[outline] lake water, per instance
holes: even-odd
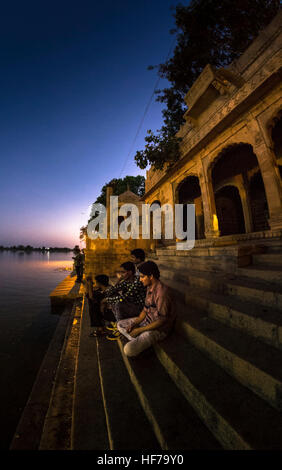
[[[22,412],[30,393],[38,371],[58,322],[59,316],[51,313],[49,295],[59,282],[65,278],[69,273],[65,268],[72,268],[72,253],[41,253],[37,252],[25,253],[0,251],[0,366],[1,376],[0,399],[0,449],[7,449],[13,436]]]

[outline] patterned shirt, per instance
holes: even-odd
[[[106,299],[108,304],[112,305],[117,303],[126,301],[132,303],[136,304],[143,307],[146,295],[146,289],[138,278],[134,276],[134,280],[124,280],[119,282],[114,286],[107,290],[106,295]]]
[[[175,310],[173,307],[173,303],[171,293],[168,287],[158,280],[153,286],[147,288],[147,292],[144,309],[146,313],[146,316],[142,323],[144,326],[161,319],[167,320],[157,329],[159,330],[168,333],[173,324],[176,315]]]

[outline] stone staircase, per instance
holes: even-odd
[[[87,305],[83,315],[77,368],[73,418],[72,449],[179,449],[282,449],[282,290],[281,283],[282,261],[282,245],[278,242],[256,250],[252,256],[253,264],[244,268],[238,267],[231,272],[214,269],[215,263],[207,263],[209,270],[204,265],[197,262],[197,255],[191,262],[186,253],[175,253],[171,246],[158,250],[154,260],[159,265],[162,281],[171,287],[174,292],[178,314],[175,330],[169,337],[138,358],[127,358],[123,352],[123,339],[112,343],[103,338],[88,338],[89,330]]]

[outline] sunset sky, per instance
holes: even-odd
[[[82,1],[78,2],[62,0],[43,2],[18,0],[14,2],[6,2],[1,5],[0,28],[1,73],[0,78],[0,150],[1,160],[0,183],[0,245],[29,244],[36,246],[73,246],[79,242],[79,227],[87,223],[89,207],[99,194],[103,184],[113,178],[146,173],[134,165],[135,150],[144,148],[144,139],[147,129],[157,130],[162,124],[161,105],[153,101],[135,145],[121,174],[140,122],[157,80],[157,70],[148,71],[147,66],[164,62],[171,47],[174,36],[168,31],[175,26],[171,7],[180,2],[176,0],[128,0]],[[159,88],[165,86],[166,82],[160,81]]]

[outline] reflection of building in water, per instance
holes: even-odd
[[[230,241],[238,239],[238,234],[245,234],[245,240],[259,236],[276,237],[282,229],[282,204],[281,181],[282,153],[281,57],[280,13],[262,35],[257,38],[241,57],[225,69],[215,70],[208,64],[185,97],[188,110],[185,114],[186,122],[179,131],[179,136],[183,139],[181,143],[181,159],[170,170],[156,171],[151,169],[147,172],[145,201],[150,204],[156,200],[162,205],[166,203],[194,203],[196,212],[196,239],[201,240],[213,240],[228,236]],[[205,243],[199,241],[196,245]]]

